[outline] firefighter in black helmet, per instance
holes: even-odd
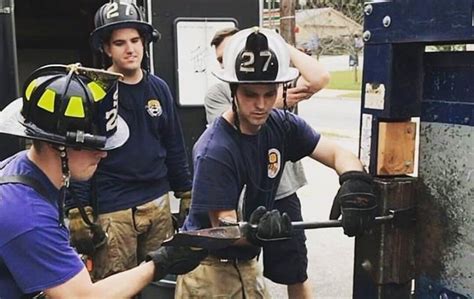
[[[117,114],[117,79],[122,76],[115,73],[81,67],[77,65],[50,65],[36,70],[26,81],[21,98],[17,99],[0,112],[0,133],[12,135],[34,140],[30,150],[20,152],[0,162],[0,298],[31,298],[42,292],[48,298],[114,298],[131,297],[152,280],[159,279],[168,273],[182,273],[193,269],[205,253],[185,248],[173,248],[163,247],[147,256],[154,262],[145,263],[129,272],[119,274],[98,284],[93,284],[84,265],[75,251],[69,244],[69,233],[63,222],[63,199],[70,179],[87,180],[92,176],[100,160],[107,156],[107,151],[116,149],[127,141],[129,130],[124,120]]]
[[[96,29],[91,33],[91,47],[111,61],[108,70],[121,73],[125,76],[119,81],[119,114],[126,120],[131,132],[129,141],[121,148],[109,153],[108,157],[102,160],[93,180],[87,184],[72,184],[72,188],[90,216],[95,215],[98,224],[108,231],[109,240],[104,246],[90,246],[94,235],[83,221],[75,201],[69,198],[66,205],[69,212],[70,227],[73,244],[79,251],[92,257],[93,265],[92,276],[94,281],[133,267],[144,260],[146,252],[158,248],[163,241],[172,235],[174,231],[169,199],[169,191],[174,191],[174,195],[181,199],[179,219],[183,219],[190,202],[191,178],[185,151],[184,140],[174,101],[165,81],[142,68],[146,54],[146,49],[149,43],[157,40],[160,33],[144,20],[140,8],[135,4],[122,1],[112,1],[102,6],[97,12],[95,18]]]
[[[102,67],[109,67],[110,59],[104,51],[104,44],[111,40],[110,39],[113,30],[128,28],[133,28],[137,30],[142,39],[144,55],[142,62],[142,67],[148,70],[149,59],[148,54],[147,47],[149,43],[158,41],[161,37],[160,33],[150,24],[145,21],[141,9],[135,4],[122,1],[112,1],[100,7],[96,13],[94,18],[95,30],[91,33],[90,40],[91,48],[95,51],[101,54],[102,62]]]

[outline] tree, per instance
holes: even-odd
[[[330,7],[341,12],[358,23],[362,25],[364,16],[363,11],[363,7],[365,0],[306,0],[306,4],[302,6],[300,0],[298,3],[297,9],[317,8]]]
[[[347,54],[349,59],[349,66],[354,69],[354,81],[358,82],[358,59],[363,47],[361,27],[364,17],[364,0],[298,0],[300,13],[311,12],[307,9],[322,8],[331,8],[337,11],[353,21],[349,22],[345,31],[343,32],[332,29],[330,20],[334,20],[333,17],[329,17],[328,22],[324,21],[322,25],[321,20],[316,17],[305,20],[305,28],[307,32],[309,28],[314,28],[314,32],[310,33],[315,37],[311,38],[302,45],[304,49],[308,48],[318,57],[321,55],[338,55]],[[328,14],[327,10],[321,10],[321,14],[325,12]],[[317,43],[310,42],[314,39],[317,39]],[[353,22],[360,24],[354,26]],[[318,44],[314,48],[313,44]],[[327,30],[325,26],[329,26]]]

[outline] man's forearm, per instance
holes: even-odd
[[[94,290],[97,294],[101,295],[95,298],[130,298],[138,293],[147,285],[151,282],[153,277],[155,268],[153,262],[150,261],[134,268],[111,276],[105,279],[99,281],[94,284]]]
[[[314,93],[324,88],[329,82],[330,78],[330,74],[322,64],[318,61],[312,57],[298,50],[294,46],[288,45],[291,61],[293,64],[299,71],[301,76],[299,80],[300,82],[302,78],[305,81],[303,86],[307,87],[310,91]],[[301,86],[299,82],[298,82],[297,86]]]
[[[348,171],[352,171],[354,170],[358,171],[362,171],[363,169],[362,163],[360,161],[355,155],[350,152],[346,150],[342,150],[337,156],[336,158],[335,167],[336,172],[340,175]]]

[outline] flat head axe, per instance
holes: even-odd
[[[242,228],[243,226],[249,224],[246,222],[238,222],[231,225],[209,228],[192,231],[186,231],[178,233],[163,242],[162,245],[171,246],[196,247],[211,250],[216,250],[225,248],[231,246],[234,242],[243,237]],[[412,208],[407,209],[389,210],[388,216],[380,216],[375,218],[375,223],[381,224],[390,222],[396,226],[404,226],[408,224],[413,223],[415,210]],[[330,221],[312,222],[301,222],[303,221],[292,222],[293,229],[316,229],[323,228],[342,227],[342,220],[328,220]],[[256,224],[251,226],[256,228]]]

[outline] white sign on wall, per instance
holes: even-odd
[[[237,26],[237,22],[235,19],[211,18],[180,18],[175,21],[175,50],[177,62],[177,99],[180,106],[200,106],[204,104],[204,97],[209,87],[220,81],[211,73],[220,68],[216,58],[214,48],[210,46],[210,42],[217,31],[222,29]]]

